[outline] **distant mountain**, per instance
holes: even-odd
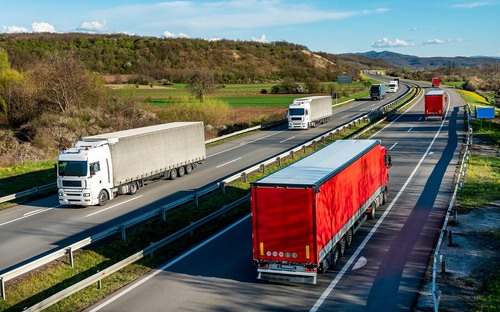
[[[492,64],[500,65],[500,59],[498,58],[480,56],[474,57],[464,57],[460,56],[454,57],[421,57],[396,53],[388,51],[379,52],[373,51],[362,53],[354,53],[340,54],[343,56],[360,56],[382,60],[394,66],[399,67],[422,68],[444,67],[448,66],[461,67],[468,67],[482,65],[494,65]]]

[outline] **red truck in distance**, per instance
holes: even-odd
[[[434,77],[433,79],[432,77],[432,85],[433,89],[435,87],[437,87],[435,88],[440,87],[440,79],[438,77]]]
[[[425,120],[442,120],[444,115],[445,107],[447,102],[447,98],[446,93],[442,90],[430,90],[424,97],[424,112]]]
[[[388,171],[391,161],[384,148],[379,140],[339,140],[308,156],[278,171],[251,184],[253,259],[257,267],[258,279],[276,281],[316,284],[318,272],[324,272],[329,266],[334,265],[351,244],[354,233],[367,218],[374,219],[377,207],[386,202],[388,191]]]

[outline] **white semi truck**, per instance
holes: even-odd
[[[398,91],[399,84],[398,81],[394,80],[389,82],[389,88],[388,86],[387,92],[392,93],[394,93]]]
[[[79,140],[74,147],[65,149],[58,155],[57,180],[59,201],[60,205],[75,205],[80,206],[103,205],[117,195],[126,194],[133,194],[148,181],[160,178],[168,178],[173,179],[188,174],[200,164],[204,164],[206,157],[204,126],[202,122],[176,122],[85,137]]]
[[[317,123],[325,123],[329,121],[332,115],[332,100],[330,96],[313,96],[309,97],[306,97],[294,99],[292,103],[289,105],[288,114],[288,129],[307,129],[311,127],[315,127]]]

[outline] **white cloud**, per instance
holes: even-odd
[[[103,21],[102,23],[98,21],[93,21],[89,22],[86,22],[82,23],[80,27],[78,29],[83,31],[96,32],[102,32],[107,30],[107,25],[106,21]]]
[[[461,39],[445,39],[435,38],[437,39],[433,39],[427,40],[421,43],[424,45],[441,44],[455,42],[460,42],[463,40]]]
[[[45,32],[54,33],[55,31],[55,27],[52,25],[48,23],[44,22],[35,22],[31,24],[32,30],[32,31],[36,33]]]
[[[22,27],[11,25],[13,26],[2,26],[0,27],[0,31],[3,33],[29,33],[30,31],[29,29]]]
[[[404,47],[413,46],[416,45],[412,42],[399,39],[396,39],[392,41],[385,37],[373,43],[372,42],[372,47],[378,48],[395,47]]]
[[[415,26],[411,28],[411,31],[416,31],[419,29]]]
[[[465,3],[457,4],[451,6],[451,7],[456,8],[464,8],[468,9],[469,8],[473,8],[485,6],[491,6],[495,5],[494,3],[490,2],[469,2]]]
[[[264,43],[268,42],[265,34],[264,34],[259,38],[252,37],[252,41],[263,43]]]
[[[167,38],[190,38],[187,34],[183,33],[176,34],[169,31],[164,31],[163,35]]]

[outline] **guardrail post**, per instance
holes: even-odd
[[[222,186],[222,193],[225,194],[226,194],[226,183],[225,182],[221,182]]]
[[[73,269],[74,267],[74,259],[72,249],[73,248],[69,247],[66,250],[67,255],[68,253],[68,259],[70,264]]]
[[[243,171],[242,175],[243,180],[246,184],[247,180],[247,174],[248,173],[244,172]]]
[[[261,164],[262,172],[263,175],[265,172],[265,164]]]
[[[317,146],[317,142],[315,141],[314,140],[313,145],[313,146],[315,150]]]
[[[126,229],[124,225],[120,225],[121,233],[121,237],[123,241],[126,241]]]
[[[102,279],[99,279],[98,282],[98,289],[101,290],[102,288]],[[99,270],[98,269],[97,273],[101,272]]]
[[[307,149],[306,145],[303,145],[303,152],[306,153],[306,147]]]
[[[294,158],[294,151],[291,151],[291,157],[293,161]]]
[[[167,209],[165,208],[163,208],[162,211],[162,221],[165,222],[166,222],[166,213]]]
[[[444,255],[440,255],[441,268],[441,272],[444,273],[446,273],[446,257]]]
[[[0,277],[0,290],[1,296],[3,300],[6,300],[5,287],[3,279],[3,277]]]

